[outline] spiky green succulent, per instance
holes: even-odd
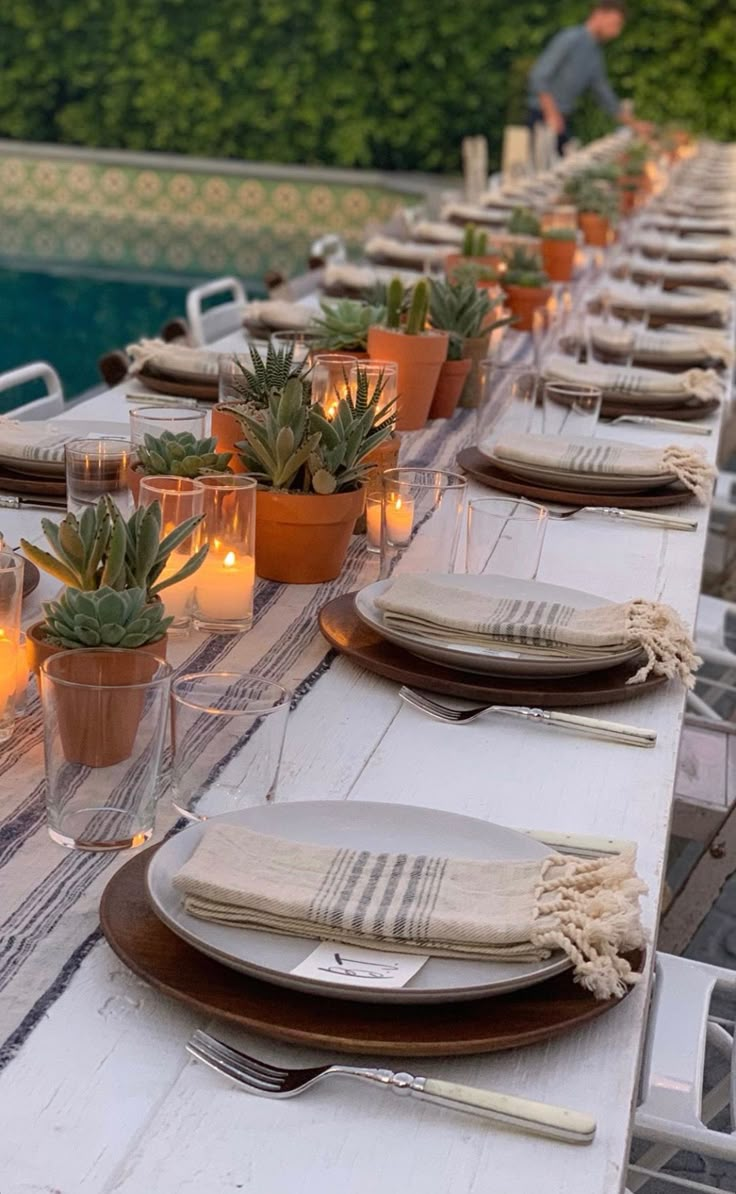
[[[215,436],[199,440],[188,432],[173,433],[165,430],[160,436],[145,434],[143,442],[136,447],[137,462],[135,470],[145,475],[172,475],[191,479],[208,474],[228,472],[232,453],[219,453],[215,451],[217,441]]]
[[[540,235],[540,223],[538,218],[534,212],[527,208],[522,207],[518,207],[513,210],[508,226],[508,232],[515,235],[522,235],[536,237]]]
[[[144,588],[133,588],[119,592],[105,585],[96,591],[84,592],[74,588],[68,588],[58,600],[44,603],[46,642],[65,648],[100,647],[138,648],[162,638],[173,619],[166,616],[161,601],[147,602]]]
[[[250,369],[238,355],[233,359],[237,372],[230,381],[236,396],[224,407],[230,411],[233,405],[245,404],[253,408],[266,408],[273,393],[281,393],[289,380],[298,378],[308,387],[309,383],[305,375],[307,368],[306,362],[294,362],[294,348],[279,349],[269,344],[265,362],[255,347],[250,347],[251,368]]]
[[[187,519],[161,539],[162,510],[157,500],[145,508],[139,507],[126,523],[112,499],[106,494],[92,507],[87,507],[79,519],[71,512],[58,524],[42,518],[42,529],[55,555],[21,538],[21,545],[27,558],[68,587],[87,592],[108,588],[117,591],[142,588],[149,599],[165,588],[191,575],[198,569],[207,553],[207,545],[200,547],[177,573],[163,581],[159,580],[170,554],[188,538],[204,518],[200,515]]]
[[[618,212],[618,200],[614,184],[619,172],[615,167],[605,171],[602,167],[583,172],[567,180],[564,190],[565,194],[576,207],[579,212],[597,214],[612,221]]]
[[[529,252],[521,247],[517,247],[505,257],[507,268],[503,279],[510,285],[515,285],[523,287],[540,287],[548,284],[549,280],[543,269],[541,259],[538,254]]]
[[[319,334],[318,347],[323,350],[336,352],[343,351],[359,352],[367,349],[368,332],[371,326],[383,324],[386,316],[385,306],[379,303],[373,304],[359,300],[343,298],[333,302],[321,301],[322,315],[314,319],[313,327]]]
[[[547,240],[563,242],[569,242],[577,240],[577,234],[574,229],[566,227],[552,227],[544,230],[542,234],[542,239]]]
[[[328,494],[356,488],[365,473],[364,458],[391,433],[395,419],[393,402],[378,411],[383,385],[378,382],[371,391],[366,372],[359,369],[355,398],[341,396],[333,418],[327,418],[320,407],[310,405],[298,380],[289,380],[281,393],[272,395],[267,410],[241,417],[245,441],[237,445],[246,466],[263,487],[306,493]]]
[[[448,359],[460,359],[464,340],[479,337],[494,307],[487,290],[476,287],[473,282],[463,281],[453,283],[433,281],[430,289],[429,316],[432,327],[449,333]]]

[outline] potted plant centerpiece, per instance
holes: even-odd
[[[575,205],[578,211],[578,224],[587,245],[598,247],[607,247],[610,242],[618,205],[615,187],[618,173],[615,167],[608,168],[598,167],[581,173],[568,180],[565,187],[565,193]]]
[[[501,252],[488,253],[488,235],[486,231],[477,229],[474,224],[466,224],[462,246],[460,253],[448,255],[445,259],[445,271],[448,282],[470,282],[481,289],[495,290],[497,286],[497,268],[502,259]]]
[[[556,282],[568,282],[572,279],[576,248],[576,234],[573,229],[562,227],[549,227],[542,232],[541,249],[541,257],[544,270],[551,281]]]
[[[399,394],[396,421],[397,431],[420,430],[426,423],[442,365],[447,357],[449,337],[447,332],[426,328],[429,303],[429,282],[423,278],[414,285],[405,322],[402,327],[402,310],[404,303],[404,287],[397,277],[388,286],[385,326],[373,325],[368,333],[368,356],[375,360],[396,362],[398,369],[397,385]]]
[[[395,421],[394,401],[380,408],[382,386],[370,389],[367,376],[359,371],[355,395],[340,394],[333,417],[329,419],[319,405],[312,405],[309,385],[305,378],[291,377],[279,391],[272,394],[265,410],[242,414],[244,442],[239,445],[247,471],[257,477],[255,567],[259,577],[289,583],[317,583],[337,578],[342,567],[356,520],[364,509],[366,458],[391,432]]]
[[[471,282],[454,283],[433,281],[431,285],[429,315],[431,326],[449,333],[448,356],[442,366],[430,412],[430,418],[449,418],[454,413],[472,370],[478,372],[480,361],[487,357],[491,330],[510,322],[512,316],[493,321],[492,316],[494,305],[486,291],[477,289]]]
[[[136,446],[135,459],[128,473],[129,486],[135,502],[137,502],[141,478],[147,476],[175,476],[192,479],[205,475],[228,473],[232,471],[230,467],[232,452],[216,452],[216,436],[198,440],[189,432],[174,433],[166,431],[159,436],[145,434],[143,443]]]
[[[212,430],[218,454],[232,453],[230,467],[233,472],[246,471],[241,457],[236,451],[236,445],[243,437],[242,415],[254,413],[266,407],[272,394],[280,392],[290,378],[303,378],[308,368],[306,361],[295,363],[293,348],[279,349],[269,344],[265,362],[255,347],[250,346],[251,368],[247,367],[239,357],[234,357],[231,384],[235,396],[230,402],[217,402],[212,411]]]
[[[650,183],[646,168],[650,153],[648,145],[641,141],[635,141],[628,144],[619,158],[619,175],[618,180],[620,210],[622,215],[630,214],[636,206],[650,191]]]
[[[540,257],[517,246],[506,258],[506,269],[503,275],[503,283],[507,298],[507,304],[514,317],[514,325],[518,330],[531,331],[533,326],[533,318],[535,310],[546,305],[552,295],[549,279],[543,269]]]
[[[385,307],[377,303],[370,303],[355,299],[344,298],[331,302],[321,301],[322,314],[314,319],[312,327],[318,334],[313,355],[318,356],[322,353],[339,353],[354,356],[357,360],[367,356],[367,341],[370,327],[383,322],[386,314]]]
[[[513,211],[508,224],[507,232],[514,236],[521,236],[529,238],[540,238],[540,222],[535,212],[527,208],[517,207]]]

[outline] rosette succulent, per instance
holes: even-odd
[[[313,326],[319,335],[319,348],[324,351],[337,352],[366,352],[368,332],[371,326],[383,323],[386,316],[385,305],[377,303],[372,304],[358,300],[341,299],[331,303],[325,301],[321,303],[322,315],[314,319]]]
[[[85,592],[72,588],[67,589],[58,600],[44,603],[46,641],[56,646],[73,649],[83,647],[114,647],[134,649],[156,641],[163,637],[173,619],[165,616],[163,604],[159,601],[147,602],[145,589],[133,588],[119,592],[105,585],[97,590]]]
[[[198,440],[189,432],[174,433],[166,431],[159,436],[145,434],[143,442],[136,447],[137,462],[134,469],[144,475],[172,475],[192,479],[202,475],[228,472],[232,453],[219,453],[215,451],[217,441],[215,437]]]

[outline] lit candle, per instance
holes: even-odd
[[[17,642],[7,634],[4,630],[0,629],[0,740],[4,738],[3,729],[9,731],[12,727],[12,722],[14,715],[18,667],[17,658],[18,653]]]
[[[219,622],[247,620],[251,615],[255,580],[255,562],[252,556],[237,556],[231,549],[222,554],[214,554],[212,546],[202,566],[195,575],[196,606],[198,615],[205,621]]]
[[[393,545],[400,546],[407,544],[411,539],[414,517],[414,499],[399,496],[386,501],[386,524],[387,536]]]
[[[368,497],[366,504],[366,526],[367,542],[370,547],[380,548],[381,540],[381,499]]]
[[[191,611],[190,608],[196,584],[197,573],[163,590],[160,595],[164,605],[166,616],[173,616],[176,622],[188,618]],[[188,553],[176,552],[171,554],[160,576],[159,581],[167,580],[178,572],[188,561],[190,557]]]

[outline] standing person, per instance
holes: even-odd
[[[632,114],[622,106],[609,81],[601,45],[619,36],[625,23],[626,7],[624,0],[597,0],[584,24],[563,29],[553,37],[533,66],[529,76],[529,103],[528,124],[533,133],[535,125],[541,122],[554,132],[560,153],[569,138],[568,119],[574,110],[581,95],[591,89],[601,107],[621,123],[628,124],[642,133],[648,127],[635,121]]]

